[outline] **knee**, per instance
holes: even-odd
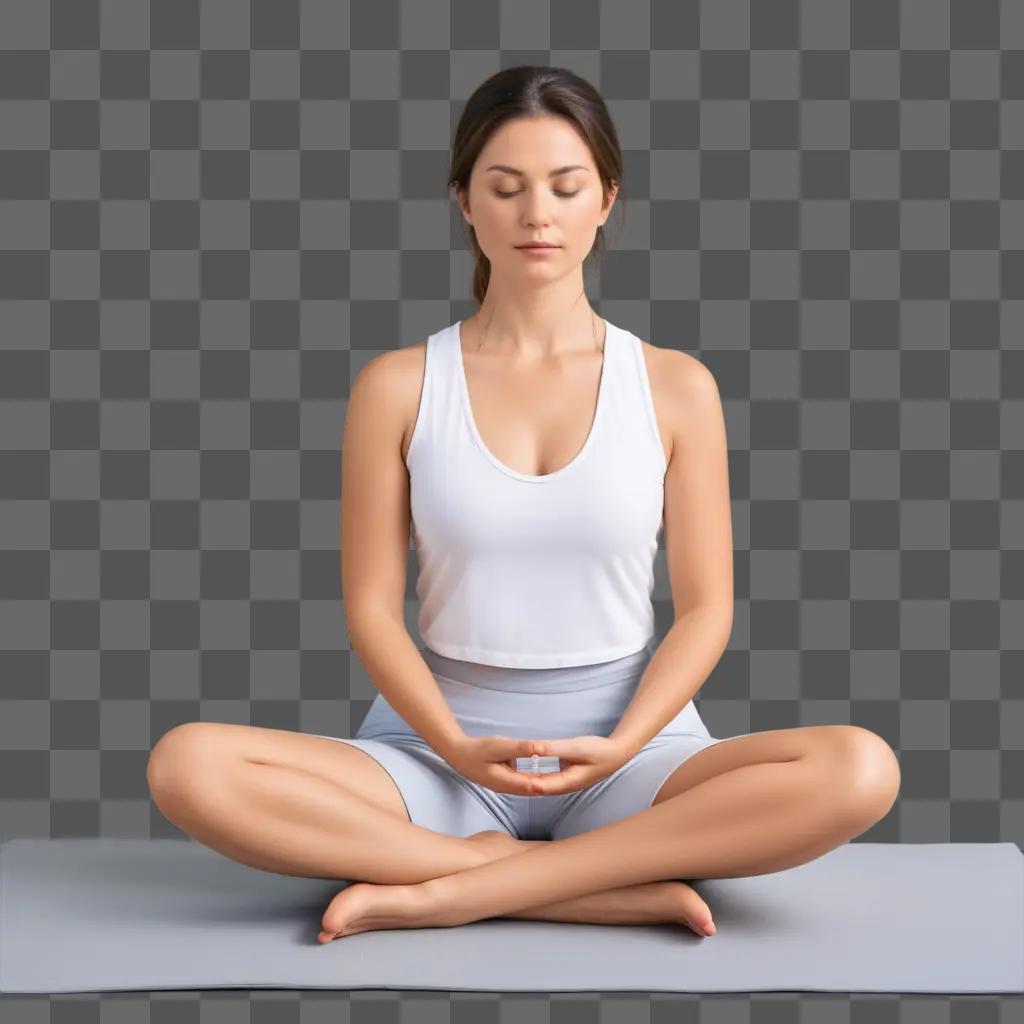
[[[203,754],[210,746],[212,723],[198,722],[188,722],[174,727],[162,735],[150,751],[146,771],[147,783],[154,802],[161,806],[186,795],[196,780],[197,768]]]
[[[901,772],[898,757],[888,742],[875,732],[859,726],[839,725],[830,728],[829,756],[838,797],[837,805],[843,808],[845,814],[866,829],[886,815],[898,797],[901,779]]]

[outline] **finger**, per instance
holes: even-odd
[[[516,770],[514,774],[524,793],[531,795],[535,795],[542,791],[541,780],[559,773],[545,773],[539,774],[527,771]]]
[[[574,742],[570,739],[556,739],[554,740],[542,740],[534,741],[538,748],[538,752],[545,756],[557,756],[564,760],[570,760],[574,757],[576,752]]]
[[[538,795],[543,792],[538,786],[538,778],[530,773],[517,772],[522,781],[522,791],[524,795]]]
[[[535,792],[542,795],[555,795],[560,793],[569,792],[582,787],[585,780],[586,774],[583,768],[579,766],[571,766],[558,772],[548,773],[534,778],[535,786]]]
[[[511,787],[512,791],[521,795],[534,795],[533,781],[534,777],[530,773],[522,772],[513,767],[506,769],[503,765],[499,772],[502,782]]]
[[[560,786],[564,773],[559,772],[557,773],[547,773],[542,776],[533,776],[530,780],[531,792],[536,795],[552,795],[560,791]]]
[[[530,793],[533,795],[543,796],[556,795],[570,791],[573,787],[569,786],[562,780],[554,777],[557,773],[552,773],[552,777],[545,777],[544,779],[536,778],[532,780]]]

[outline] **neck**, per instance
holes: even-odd
[[[561,284],[546,289],[539,289],[527,296],[517,295],[505,300],[493,281],[489,286],[480,310],[463,322],[464,334],[469,334],[468,347],[532,358],[554,357],[565,353],[600,350],[603,344],[604,327],[600,317],[591,307],[581,286],[571,293]]]

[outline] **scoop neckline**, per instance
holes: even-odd
[[[613,326],[604,317],[599,317],[606,327],[601,370],[595,407],[590,428],[581,448],[569,462],[550,473],[538,475],[522,473],[506,465],[489,450],[479,431],[472,411],[462,345],[462,320],[457,321],[454,326],[455,353],[464,415],[476,444],[482,453],[493,466],[510,477],[529,483],[546,483],[561,477],[569,472],[582,461],[591,447],[601,421],[604,405],[609,363],[609,347],[614,331]]]

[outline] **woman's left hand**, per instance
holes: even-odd
[[[629,760],[629,756],[620,743],[607,737],[595,735],[588,735],[579,737],[534,741],[535,753],[541,756],[557,756],[560,760],[560,771],[536,774],[533,779],[534,795],[557,795],[583,789],[610,775]]]

